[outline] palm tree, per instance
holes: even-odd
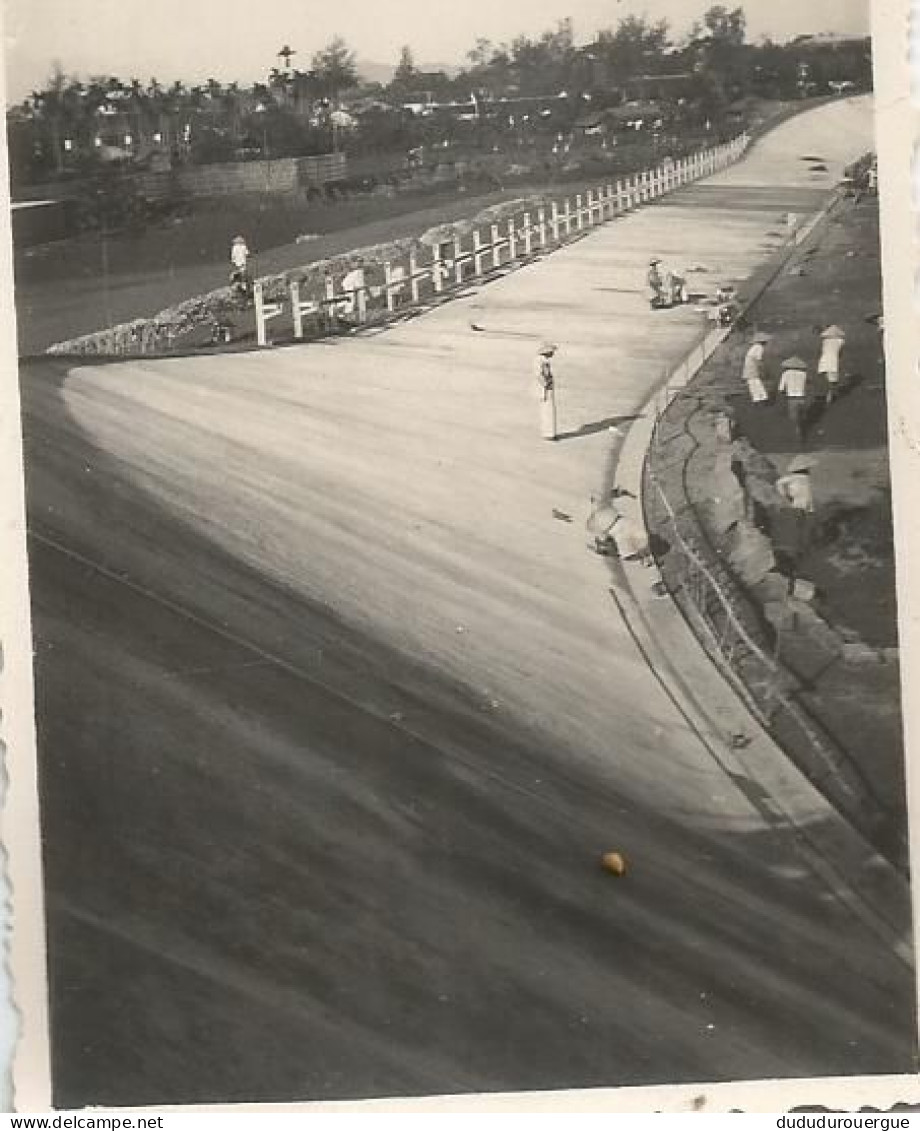
[[[238,82],[233,81],[224,88],[222,99],[222,110],[234,141],[238,143],[242,137],[241,106],[241,94]]]
[[[145,94],[146,103],[150,114],[156,126],[156,131],[160,140],[160,144],[168,148],[171,142],[167,111],[170,97],[155,77],[151,77],[148,82]]]
[[[32,102],[39,120],[46,130],[56,173],[62,175],[64,168],[62,134],[65,116],[64,92],[68,81],[59,63],[56,63],[44,90],[32,93]]]
[[[269,87],[273,94],[273,101],[280,104],[286,104],[288,97],[288,89],[290,76],[277,68],[272,68],[269,74],[268,81]]]
[[[145,122],[148,107],[146,93],[142,84],[137,78],[131,78],[127,87],[134,126],[135,139],[135,152],[138,152],[145,139]]]

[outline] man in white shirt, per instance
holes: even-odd
[[[800,358],[794,355],[783,362],[783,369],[778,390],[786,396],[788,416],[793,425],[800,448],[804,444],[806,415],[807,411],[807,364]]]
[[[769,340],[769,336],[763,333],[759,333],[754,336],[751,345],[745,355],[742,374],[742,380],[746,383],[752,403],[756,405],[766,405],[769,400],[763,380],[765,346]]]
[[[831,325],[821,333],[822,349],[818,365],[818,375],[824,377],[826,382],[826,404],[830,405],[833,401],[839,387],[841,365],[840,361],[842,349],[845,341],[846,334],[839,326]]]
[[[232,242],[230,256],[232,268],[236,271],[241,273],[245,273],[247,269],[249,255],[249,251],[244,238],[241,236],[235,236]]]
[[[243,237],[237,235],[232,241],[230,253],[231,266],[230,281],[237,294],[248,298],[251,293],[251,281],[248,269],[249,250]]]

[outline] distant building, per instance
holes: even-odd
[[[801,35],[792,40],[792,44],[797,47],[814,48],[828,47],[832,48],[861,45],[869,45],[871,41],[869,36],[844,35],[835,33],[818,33]]]
[[[432,93],[427,91],[414,91],[410,98],[400,104],[402,109],[416,115],[425,115],[430,114],[437,104]]]

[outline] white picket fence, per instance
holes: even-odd
[[[268,301],[264,282],[258,279],[253,287],[257,338],[260,347],[269,344],[268,323],[290,311],[295,339],[303,339],[310,320],[326,333],[341,324],[360,326],[392,314],[412,304],[435,300],[452,290],[575,238],[590,229],[683,186],[711,175],[739,160],[751,142],[746,132],[729,142],[658,167],[532,211],[523,211],[497,223],[479,226],[466,237],[458,236],[431,249],[428,262],[419,262],[423,253],[420,246],[407,254],[404,262],[385,262],[374,281],[371,267],[356,267],[339,280],[326,275],[323,294],[302,295],[300,281],[290,280],[283,301]]]

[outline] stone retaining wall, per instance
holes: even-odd
[[[137,177],[138,190],[151,199],[159,199],[178,193],[193,197],[216,197],[247,194],[272,195],[292,195],[303,189],[345,179],[349,173],[346,154],[337,153],[308,157],[296,157],[195,166],[185,166],[165,172],[143,174]]]

